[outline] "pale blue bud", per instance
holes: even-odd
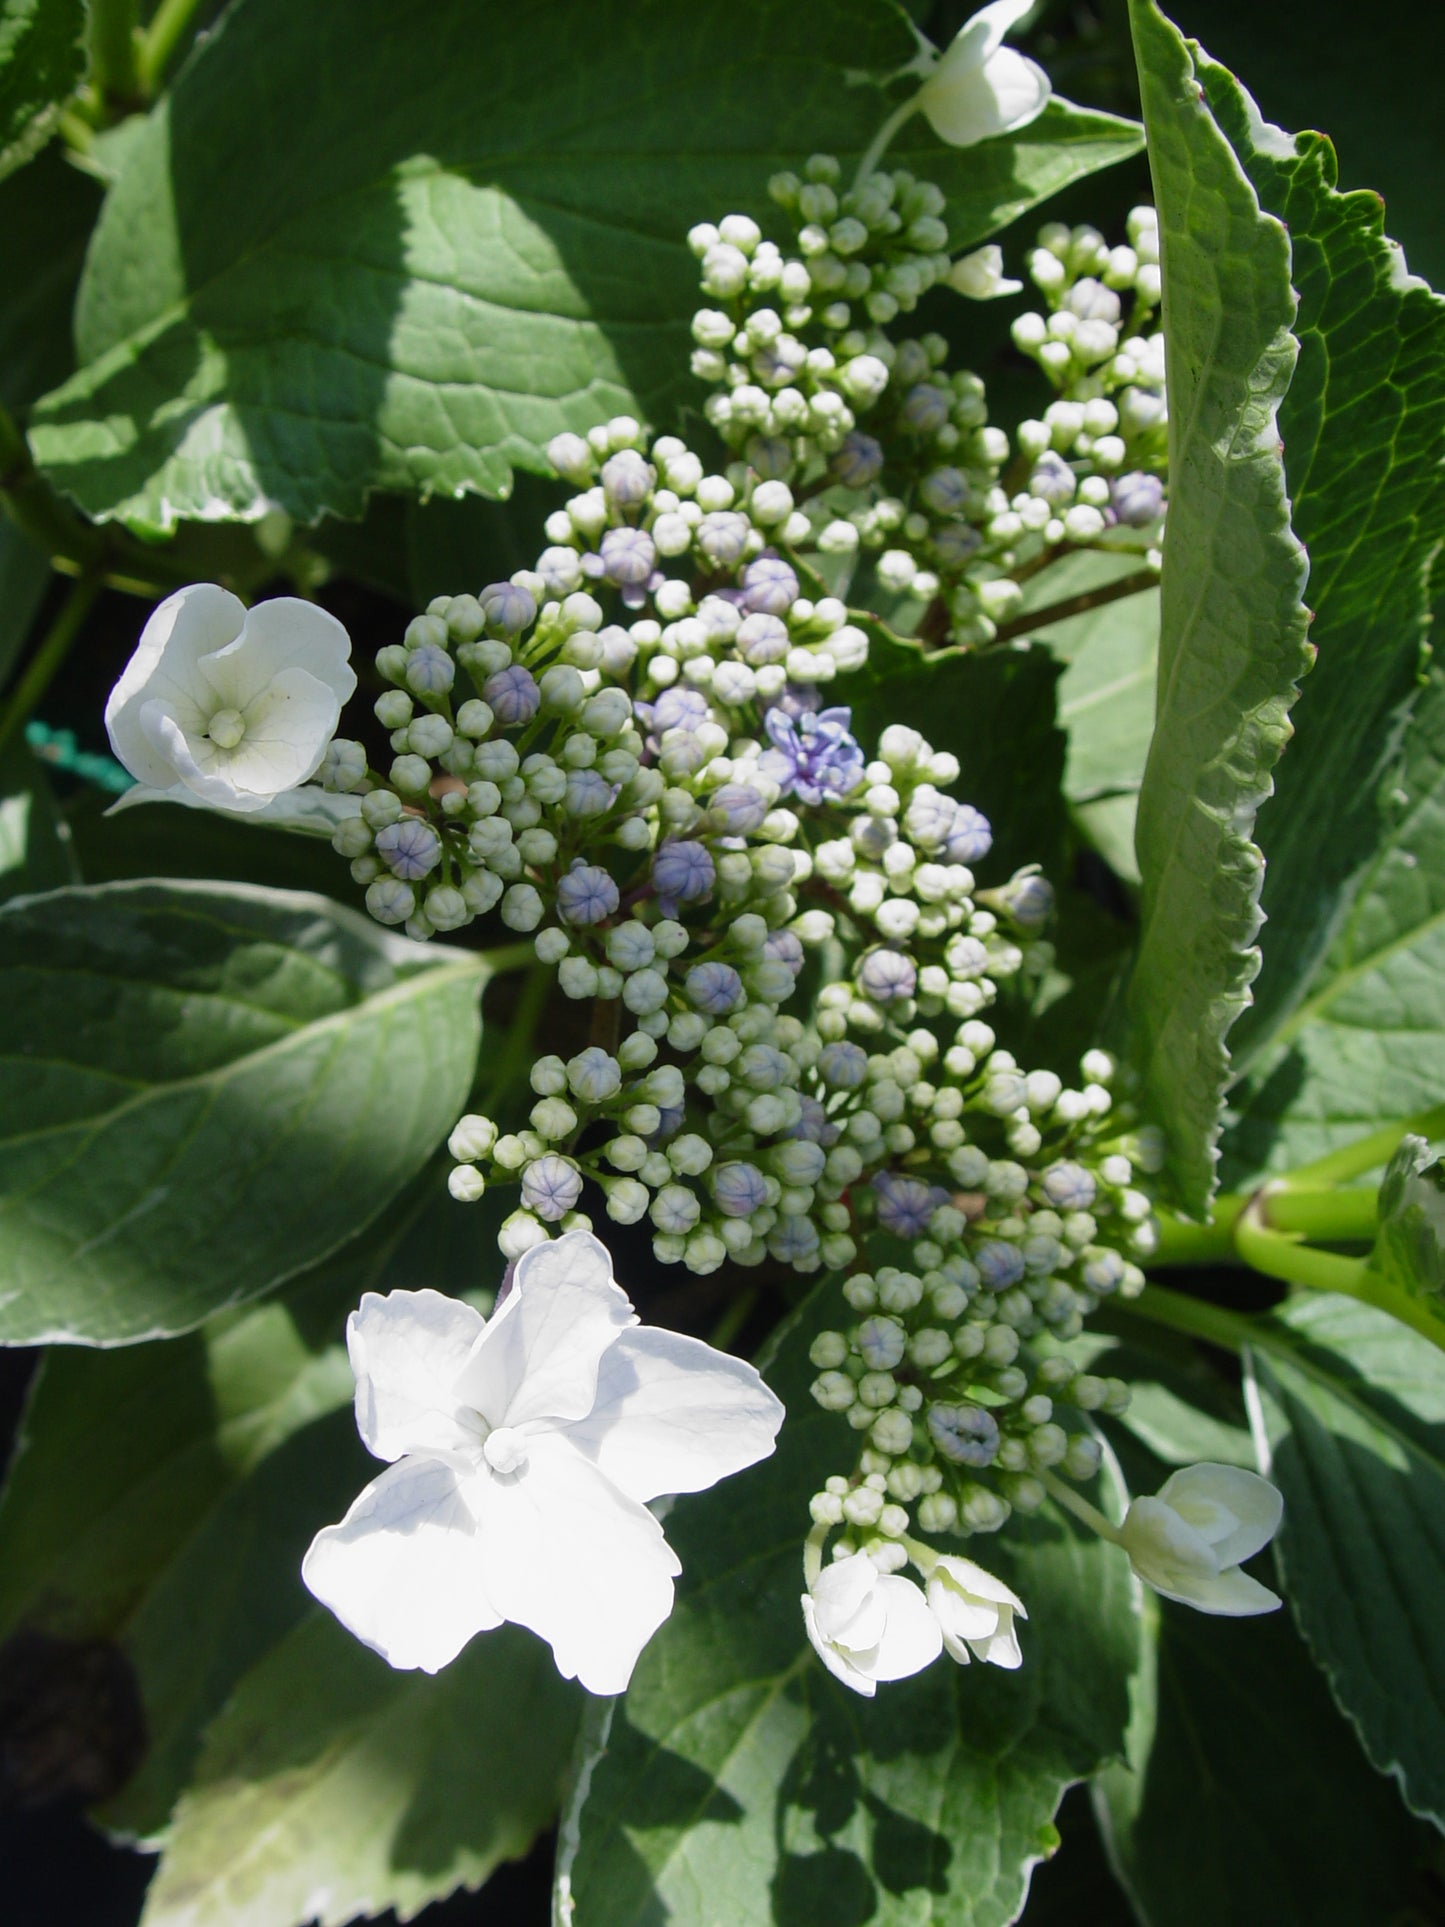
[[[581,1173],[572,1161],[556,1153],[550,1153],[530,1162],[523,1171],[521,1183],[522,1206],[546,1222],[557,1222],[576,1206],[582,1191]]]
[[[745,661],[754,667],[783,662],[792,646],[788,630],[779,616],[765,612],[748,614],[736,631],[737,648]]]
[[[565,782],[565,804],[568,814],[577,817],[585,817],[603,814],[611,807],[618,793],[618,786],[609,784],[601,773],[594,769],[577,769],[568,772]]]
[[[656,480],[655,471],[636,450],[624,449],[608,458],[601,469],[601,483],[608,500],[613,507],[625,510],[639,507],[649,499]]]
[[[606,869],[577,860],[558,882],[556,896],[558,914],[566,922],[576,927],[599,923],[616,912],[620,899],[617,884]]]
[[[927,509],[940,516],[958,515],[965,507],[969,498],[969,486],[966,478],[957,467],[944,467],[925,477],[918,490],[919,498]]]
[[[848,1042],[835,1042],[825,1046],[819,1056],[817,1069],[824,1082],[834,1089],[855,1089],[862,1085],[867,1075],[867,1057],[861,1046]]]
[[[819,1232],[809,1217],[800,1214],[780,1217],[767,1239],[769,1251],[777,1260],[807,1268],[816,1263],[819,1249]]]
[[[934,1405],[928,1413],[927,1424],[929,1434],[940,1455],[951,1462],[982,1468],[993,1462],[999,1447],[999,1428],[991,1413],[981,1407],[972,1405]]]
[[[1110,504],[1120,523],[1137,528],[1148,527],[1162,515],[1164,508],[1164,491],[1162,481],[1155,475],[1136,472],[1120,476],[1113,481],[1110,488]]]
[[[376,880],[368,887],[365,898],[367,910],[376,920],[385,924],[401,924],[413,915],[415,908],[415,894],[406,883],[390,878]]]
[[[971,805],[959,804],[945,844],[946,855],[953,861],[965,864],[976,863],[986,856],[992,845],[991,827],[987,819]]]
[[[510,636],[518,634],[529,626],[535,619],[537,611],[534,599],[527,591],[509,582],[497,582],[482,589],[479,600],[487,620],[488,626]]]
[[[541,696],[535,680],[525,667],[515,664],[488,678],[483,687],[483,696],[499,722],[506,726],[512,726],[530,721],[540,708]]]
[[[415,694],[426,696],[437,696],[446,694],[454,684],[456,671],[455,662],[447,651],[433,643],[427,643],[409,653],[406,669],[406,684]]]
[[[441,841],[436,831],[421,819],[408,816],[384,828],[376,836],[376,851],[396,878],[409,882],[421,879],[434,869],[441,859]]]
[[[718,1165],[712,1174],[711,1187],[718,1209],[726,1216],[734,1218],[750,1217],[762,1209],[766,1201],[767,1189],[763,1174],[752,1164],[740,1160]]]
[[[843,485],[855,489],[865,488],[878,477],[884,465],[884,454],[881,444],[873,437],[858,431],[848,433],[831,458],[829,466],[831,475]]]
[[[743,998],[743,987],[738,972],[731,966],[719,961],[699,963],[688,971],[685,983],[687,996],[697,1010],[711,1016],[723,1015],[736,1008]]]
[[[945,391],[931,383],[919,383],[907,392],[900,413],[900,422],[906,429],[921,435],[934,435],[948,421],[950,410],[950,397]]]
[[[717,567],[729,567],[740,560],[746,548],[750,525],[745,515],[732,511],[715,511],[704,515],[695,533],[695,543],[701,554]]]
[[[1043,1174],[1043,1189],[1050,1203],[1063,1211],[1087,1211],[1093,1204],[1097,1189],[1094,1177],[1084,1166],[1072,1161],[1060,1161],[1048,1167]]]
[[[885,947],[878,947],[866,953],[857,966],[855,975],[860,989],[870,1001],[882,1005],[913,998],[917,986],[917,971],[912,961],[900,951]]]
[[[758,830],[768,814],[768,806],[755,790],[741,783],[727,783],[708,799],[708,809],[716,827],[729,836],[744,836]]]
[[[650,579],[656,564],[656,550],[651,536],[641,529],[625,527],[610,530],[604,535],[600,547],[602,573],[608,581],[621,588],[632,589],[644,587]]]
[[[1022,1252],[1016,1246],[1000,1240],[989,1240],[980,1245],[973,1257],[983,1287],[993,1292],[1002,1292],[1020,1283],[1025,1275],[1026,1267]]]
[[[705,901],[712,893],[716,875],[712,856],[703,844],[693,841],[670,841],[662,845],[654,855],[651,868],[653,886],[660,898],[669,904]]]
[[[741,585],[743,605],[752,613],[784,617],[799,595],[798,577],[790,564],[776,555],[766,554],[753,560],[744,571]]]
[[[336,737],[327,747],[319,773],[323,786],[333,792],[350,793],[366,778],[367,756],[364,746],[358,742]]]

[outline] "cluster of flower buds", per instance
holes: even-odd
[[[1154,1236],[1147,1196],[1134,1182],[1154,1148],[1116,1103],[1114,1063],[1090,1051],[1075,1086],[1021,1064],[998,1035],[1048,962],[1052,890],[1035,868],[989,879],[991,825],[957,794],[959,762],[902,724],[884,729],[871,755],[830,685],[865,665],[869,630],[838,594],[863,548],[883,589],[945,599],[955,635],[986,641],[1020,596],[1013,570],[1156,525],[1162,508],[1158,338],[1141,332],[1158,297],[1151,222],[1136,212],[1129,248],[1110,251],[1092,230],[1045,230],[1030,271],[1057,307],[1037,351],[1058,398],[1011,443],[989,423],[981,381],[945,371],[942,339],[892,341],[883,330],[941,280],[973,295],[1003,290],[996,249],[951,262],[941,193],[897,170],[840,193],[838,164],[822,155],[772,186],[796,226],[792,254],[740,215],[692,232],[711,306],[696,317],[694,371],[715,386],[707,414],[737,459],[715,473],[683,442],[622,418],[549,444],[551,464],[576,492],[548,518],[537,564],[474,594],[437,598],[376,661],[388,688],[374,706],[393,753],[384,772],[349,738],[330,744],[321,781],[357,802],[333,833],[375,917],[423,939],[490,913],[531,940],[565,996],[595,1006],[590,1044],[534,1062],[525,1124],[468,1114],[450,1136],[455,1198],[517,1187],[498,1240],[508,1259],[589,1222],[584,1203],[622,1224],[649,1223],[657,1258],[705,1274],[728,1262],[838,1273],[854,1322],[815,1338],[813,1396],[858,1434],[858,1458],[813,1496],[808,1626],[825,1660],[857,1686],[863,1633],[891,1609],[955,1653],[1016,1665],[1019,1600],[969,1561],[930,1542],[989,1532],[1100,1468],[1088,1414],[1122,1410],[1125,1387],[1079,1370],[1061,1349],[1103,1299],[1136,1290]],[[1119,333],[1124,287],[1135,290],[1128,334]],[[1150,508],[1113,501],[1127,482]]]
[[[704,412],[739,461],[738,473],[799,494],[788,541],[797,552],[816,551],[821,569],[851,573],[865,556],[883,590],[926,607],[940,597],[953,641],[986,644],[1021,607],[1021,578],[1079,548],[1140,548],[1155,561],[1163,510],[1164,422],[1162,336],[1150,331],[1158,310],[1157,228],[1151,208],[1133,210],[1129,244],[1110,249],[1095,228],[1043,228],[1029,270],[1054,311],[1020,316],[1013,338],[1044,370],[1054,395],[1039,417],[1022,423],[1014,440],[989,421],[984,382],[970,370],[947,370],[948,345],[940,334],[895,338],[888,327],[940,283],[974,299],[1015,292],[1023,284],[1004,279],[997,245],[951,260],[942,190],[902,169],[876,172],[841,193],[837,159],[823,153],[770,183],[793,229],[779,244],[742,214],[691,231],[708,303],[693,316],[693,372],[713,388]]]

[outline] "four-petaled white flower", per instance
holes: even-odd
[[[1003,251],[998,244],[988,244],[954,261],[947,279],[948,285],[960,294],[975,300],[988,300],[1018,292],[1022,287],[1022,281],[1006,278],[1003,272]]]
[[[1008,1669],[1019,1668],[1023,1659],[1014,1623],[1015,1617],[1028,1618],[1023,1604],[1009,1587],[975,1563],[957,1555],[941,1555],[927,1573],[927,1601],[941,1627],[944,1648],[958,1663],[968,1664],[971,1657]]]
[[[1213,1614],[1241,1617],[1273,1610],[1281,1604],[1279,1596],[1240,1569],[1241,1562],[1259,1552],[1273,1536],[1282,1518],[1283,1500],[1277,1489],[1264,1478],[1239,1467],[1205,1462],[1176,1471],[1155,1496],[1139,1498],[1131,1504],[1119,1536],[1138,1577],[1165,1596]]]
[[[920,1587],[902,1576],[881,1573],[866,1552],[858,1552],[827,1565],[801,1600],[807,1636],[830,1671],[845,1684],[863,1696],[874,1697],[878,1684],[915,1674],[933,1662],[942,1650],[943,1632]]]
[[[105,721],[115,755],[142,786],[224,809],[254,813],[316,773],[335,730],[342,707],[356,689],[347,631],[334,617],[312,604],[290,596],[263,602],[248,611],[238,598],[215,584],[196,584],[176,591],[155,609],[106,706]]]
[[[784,1409],[753,1368],[692,1338],[640,1325],[598,1239],[573,1231],[520,1257],[512,1290],[491,1318],[434,1290],[365,1295],[347,1325],[359,1431],[370,1452],[394,1463],[363,1491],[340,1524],[319,1532],[302,1563],[305,1584],[352,1632],[396,1667],[439,1671],[478,1633],[512,1620],[550,1642],[560,1671],[599,1695],[623,1691],[643,1647],[671,1611],[678,1561],[646,1503],[663,1494],[699,1491],[769,1455]]]
[[[1047,73],[1033,61],[1002,44],[1007,31],[1030,10],[1033,0],[994,0],[965,22],[921,87],[914,103],[943,141],[955,146],[970,146],[994,136],[1020,129],[1038,116],[1050,98],[1051,86]]]

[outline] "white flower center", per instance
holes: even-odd
[[[237,709],[223,708],[213,714],[208,724],[206,733],[219,748],[228,750],[237,746],[245,735],[245,718]]]
[[[498,1474],[509,1474],[522,1470],[528,1461],[527,1439],[519,1429],[500,1427],[489,1432],[483,1443],[483,1454],[489,1466]]]

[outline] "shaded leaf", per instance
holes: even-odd
[[[1287,1017],[1231,1098],[1231,1124],[1225,1144],[1224,1176],[1233,1189],[1314,1159],[1383,1125],[1434,1108],[1445,1090],[1445,676],[1436,670],[1407,733],[1404,768],[1388,801],[1392,820],[1308,995]]]
[[[686,371],[698,269],[683,240],[692,224],[739,207],[765,215],[767,177],[821,146],[856,161],[890,104],[859,75],[896,71],[916,44],[900,11],[877,0],[850,0],[819,12],[754,0],[743,18],[724,0],[699,0],[681,14],[664,0],[576,8],[561,0],[489,16],[482,32],[473,6],[362,0],[342,11],[312,0],[240,0],[196,52],[131,149],[95,236],[77,316],[83,370],[42,406],[32,442],[42,466],[91,513],[164,529],[182,517],[254,519],[273,506],[310,521],[324,509],[356,517],[369,491],[507,494],[513,466],[540,469],[546,439],[623,411],[660,421],[699,395]],[[967,246],[1074,179],[1137,150],[1133,124],[1057,103],[1027,129],[963,154],[940,148],[916,121],[894,158],[937,177],[952,197],[952,243]],[[564,69],[538,47],[567,48]],[[281,133],[258,146],[259,124]]]
[[[1143,884],[1141,945],[1131,993],[1145,1099],[1169,1141],[1169,1176],[1182,1207],[1200,1213],[1212,1190],[1221,1099],[1229,1066],[1224,1037],[1246,1002],[1256,969],[1262,860],[1251,833],[1289,729],[1286,715],[1306,666],[1303,552],[1290,530],[1276,413],[1295,363],[1288,235],[1278,220],[1264,212],[1201,94],[1189,47],[1150,0],[1130,1],[1160,227],[1170,413],[1170,507],[1162,585],[1158,718],[1140,793],[1137,845]]]
[[[329,1252],[377,1214],[424,1161],[464,1106],[479,1036],[477,1004],[485,970],[474,954],[417,947],[322,899],[240,886],[140,883],[19,899],[0,912],[0,1146],[0,1342],[121,1342],[185,1330],[220,1308],[255,1296]]]
[[[1343,1297],[1311,1293],[1280,1308],[1273,1330],[1251,1356],[1270,1453],[1269,1473],[1284,1494],[1285,1516],[1276,1544],[1285,1591],[1307,1643],[1377,1768],[1396,1777],[1411,1809],[1445,1824],[1445,1624],[1437,1608],[1445,1586],[1445,1355],[1434,1344],[1373,1308]]]
[[[924,1919],[970,1927],[1015,1920],[1024,1903],[1030,1868],[1057,1844],[1052,1819],[1064,1788],[1120,1749],[1126,1712],[1126,1681],[1137,1656],[1137,1614],[1126,1562],[1100,1541],[1045,1520],[1013,1521],[1002,1539],[973,1547],[1020,1591],[1030,1609],[1020,1672],[940,1662],[864,1701],[830,1678],[805,1640],[800,1613],[801,1540],[809,1496],[857,1451],[848,1427],[810,1401],[807,1344],[838,1302],[823,1286],[784,1337],[770,1374],[790,1412],[774,1458],[722,1491],[676,1502],[667,1529],[684,1567],[674,1614],[645,1651],[626,1697],[595,1716],[559,1852],[559,1915],[591,1927],[630,1927],[647,1920],[699,1927],[718,1920],[900,1924]]]
[[[1424,1138],[1407,1135],[1390,1161],[1378,1194],[1379,1230],[1369,1266],[1389,1283],[1412,1295],[1425,1295],[1445,1317],[1445,1168]]]
[[[0,178],[34,155],[52,133],[61,106],[79,84],[85,68],[83,0],[0,0]]]
[[[197,1776],[182,1800],[142,1916],[147,1927],[289,1927],[305,1921],[329,1927],[394,1907],[403,1921],[459,1885],[479,1886],[500,1861],[523,1854],[554,1813],[584,1694],[559,1677],[547,1646],[512,1625],[477,1639],[439,1676],[393,1671],[322,1610],[315,1609],[245,1678],[208,1733]]]
[[[1268,924],[1254,1000],[1232,1043],[1237,1059],[1256,1052],[1307,991],[1390,822],[1392,775],[1398,764],[1402,731],[1417,693],[1430,611],[1432,566],[1445,536],[1445,300],[1407,272],[1401,250],[1385,235],[1383,202],[1372,192],[1339,193],[1335,150],[1322,134],[1289,135],[1261,120],[1250,96],[1226,70],[1201,55],[1197,68],[1210,105],[1259,196],[1288,227],[1301,358],[1279,414],[1293,524],[1308,551],[1312,641],[1320,655],[1292,718],[1296,734],[1257,827],[1268,866],[1261,900]]]
[[[77,880],[78,874],[70,831],[57,809],[44,770],[23,743],[0,754],[0,902],[23,893],[48,890]]]

